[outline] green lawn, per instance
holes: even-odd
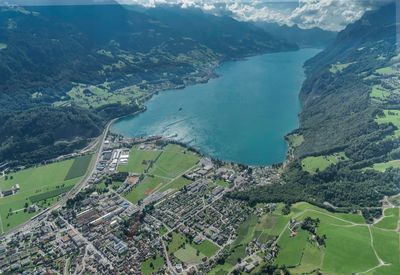
[[[219,247],[215,244],[208,240],[204,240],[201,244],[197,245],[198,244],[192,243],[191,246],[192,246],[206,256],[209,257],[213,256],[219,249]]]
[[[7,217],[11,208],[11,212],[23,209],[25,204],[32,205],[30,198],[34,200],[36,204],[41,205],[44,209],[57,201],[55,198],[51,198],[51,195],[57,196],[57,195],[61,194],[60,191],[67,191],[78,182],[80,181],[81,177],[77,177],[66,180],[65,179],[71,168],[75,160],[73,159],[50,164],[33,168],[25,169],[9,175],[9,179],[7,181],[4,177],[0,179],[0,186],[1,190],[5,190],[10,189],[13,185],[18,184],[20,185],[20,191],[16,194],[11,196],[0,198],[0,215],[2,223],[2,230],[0,227],[0,232],[9,230],[38,213],[29,213],[22,211],[20,211]],[[37,199],[41,197],[47,198],[46,202],[43,201],[38,204]]]
[[[370,168],[366,168],[368,169],[372,169],[371,168],[375,170],[381,172],[385,172],[387,169],[392,168],[396,168],[400,169],[400,160],[394,160],[390,161],[381,163],[376,163]]]
[[[345,152],[339,152],[341,153],[337,153],[329,155],[317,156],[313,156],[307,157],[301,160],[301,163],[303,170],[309,172],[310,174],[314,174],[320,171],[324,171],[326,169],[330,166],[338,163],[339,161],[346,160],[347,158],[344,153]]]
[[[189,244],[185,244],[184,248],[181,248],[177,250],[174,254],[174,256],[183,262],[187,264],[197,264],[202,262],[202,260],[205,256],[205,255],[190,245]]]
[[[169,181],[168,180],[154,176],[149,175],[145,177],[143,181],[136,185],[128,194],[124,195],[124,197],[133,203],[137,203],[138,201],[143,199],[154,192],[163,185],[167,183]]]
[[[165,264],[164,258],[159,255],[157,255],[154,260],[152,257],[147,259],[141,264],[141,272],[145,275],[150,275],[153,273],[157,273]]]
[[[220,179],[219,179],[214,182],[215,184],[225,188],[228,188],[230,184],[224,180]]]
[[[182,147],[178,145],[170,144],[165,147],[161,155],[157,161],[153,166],[150,173],[161,177],[174,178],[183,173],[198,163],[199,157],[194,153],[189,151]]]
[[[181,234],[174,231],[170,234],[172,234],[172,240],[167,244],[169,254],[173,254],[174,253],[181,248],[182,245],[186,243],[186,238]]]
[[[148,167],[152,161],[154,161],[161,152],[162,151],[154,150],[141,150],[136,147],[138,146],[134,146],[131,150],[129,156],[128,164],[123,164],[118,166],[118,171],[123,172],[130,172],[137,173],[139,174],[144,172]]]
[[[376,117],[375,121],[379,124],[384,124],[391,123],[397,127],[399,130],[400,128],[400,111],[398,110],[383,110],[384,114],[385,115]]]

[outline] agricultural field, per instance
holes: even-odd
[[[329,70],[330,72],[334,74],[339,73],[340,73],[348,67],[354,63],[352,62],[350,63],[340,63],[332,64]]]
[[[58,196],[70,190],[74,185],[80,181],[89,164],[91,156],[84,156],[76,158],[46,165],[22,170],[8,175],[0,178],[0,188],[2,191],[11,189],[14,185],[18,184],[21,188],[16,194],[0,198],[0,232],[6,232],[18,225],[26,221],[38,213],[38,211],[43,210],[58,201]],[[39,209],[35,212],[30,212],[25,209],[34,203]],[[87,167],[78,167],[75,163],[85,164]]]
[[[332,155],[315,156],[317,157],[312,156],[302,159],[301,164],[304,171],[306,171],[311,174],[314,174],[320,171],[323,171],[329,167],[329,166],[334,165],[341,161],[347,160],[347,158],[344,153],[345,152],[339,152],[341,153],[330,154]]]
[[[164,258],[158,255],[157,256],[153,258],[151,257],[144,261],[141,265],[141,270],[142,274],[146,275],[150,275],[154,273],[157,273],[160,269],[164,267],[165,263],[165,262]]]
[[[398,110],[384,110],[384,114],[385,115],[376,117],[375,120],[378,124],[383,124],[392,123],[397,129],[394,134],[394,135],[387,137],[390,138],[400,138],[400,111]]]
[[[128,164],[124,166],[120,165],[118,168],[119,171],[143,173],[144,179],[129,192],[124,196],[133,203],[136,203],[153,193],[159,191],[159,192],[179,190],[193,181],[191,181],[182,177],[185,172],[195,167],[199,160],[199,156],[196,154],[180,146],[171,144],[159,151],[151,151],[141,150],[134,148],[131,150]]]

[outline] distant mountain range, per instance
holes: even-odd
[[[279,25],[278,23],[258,22],[254,22],[255,25],[261,28],[272,35],[276,37],[298,45],[301,47],[324,47],[332,43],[335,39],[337,34],[336,32],[328,31],[316,27],[309,29],[303,29],[296,25],[291,26],[285,25]]]

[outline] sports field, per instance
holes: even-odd
[[[16,184],[20,185],[20,190],[16,194],[9,196],[0,198],[0,232],[6,232],[29,219],[39,212],[30,213],[25,210],[26,206],[35,204],[39,207],[39,211],[48,207],[56,202],[59,195],[69,191],[82,177],[86,170],[90,162],[91,157],[90,155],[42,166],[26,169],[7,175],[8,179],[4,177],[0,178],[0,188],[2,191],[11,189]]]
[[[141,150],[134,148],[131,150],[129,160],[126,166],[119,166],[118,170],[129,172],[141,173],[144,175],[144,179],[129,192],[124,196],[133,203],[136,203],[157,191],[159,192],[179,190],[193,181],[183,178],[182,176],[185,172],[190,170],[195,167],[200,159],[198,155],[178,145],[171,144],[158,151],[151,150]]]

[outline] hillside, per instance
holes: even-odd
[[[173,88],[208,80],[213,74],[213,70],[219,63],[230,59],[268,52],[297,49],[294,45],[275,39],[260,29],[228,18],[221,19],[211,15],[199,14],[197,28],[210,29],[218,22],[219,28],[214,30],[211,37],[204,37],[200,35],[188,36],[187,32],[181,33],[182,18],[192,18],[191,11],[179,11],[180,16],[170,18],[167,24],[144,13],[128,9],[111,1],[101,5],[84,5],[88,1],[82,1],[81,5],[67,5],[41,6],[42,1],[36,1],[34,6],[12,6],[1,8],[0,16],[0,103],[3,107],[0,112],[0,123],[6,125],[16,122],[10,120],[16,113],[20,119],[26,118],[40,106],[51,106],[55,109],[68,106],[77,106],[88,110],[93,115],[97,116],[96,121],[101,121],[100,126],[109,119],[136,111],[139,103],[137,99],[160,90]],[[21,155],[37,149],[13,143],[13,148],[20,148],[14,152],[7,144],[4,137],[0,146],[0,161],[9,160],[27,161]],[[47,125],[44,131],[51,136],[55,136],[51,125]],[[14,143],[29,133],[18,131]],[[84,138],[94,137],[97,131],[83,134]],[[219,48],[215,45],[226,39],[225,48]],[[69,151],[57,147],[59,153]],[[226,35],[224,29],[229,29],[229,39]],[[66,137],[71,142],[75,137]],[[28,150],[23,153],[21,148]],[[82,122],[82,132],[85,126]],[[231,50],[227,51],[228,44]]]
[[[302,105],[300,128],[287,136],[293,157],[284,174],[285,184],[258,188],[244,192],[237,192],[232,196],[256,203],[260,201],[270,201],[291,203],[303,200],[338,211],[361,209],[366,218],[370,220],[381,213],[378,209],[369,207],[379,207],[384,196],[394,195],[400,192],[400,174],[398,169],[400,140],[400,122],[399,118],[400,102],[399,84],[400,80],[399,60],[396,45],[396,18],[394,4],[367,13],[358,21],[350,25],[340,33],[333,44],[306,63],[306,79],[300,94]]]
[[[334,42],[337,34],[336,32],[328,31],[316,27],[309,29],[303,29],[296,25],[291,26],[285,25],[279,25],[278,23],[258,22],[254,22],[254,24],[274,36],[296,44],[302,47],[315,47],[319,48],[325,47]]]

